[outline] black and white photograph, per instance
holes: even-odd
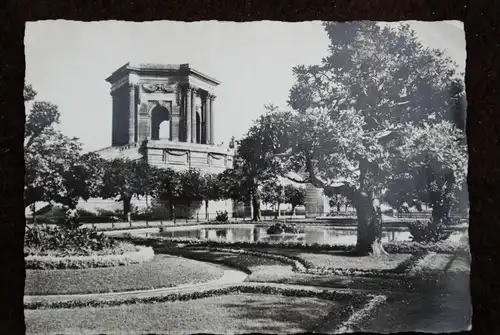
[[[202,21],[196,22],[162,21],[145,22],[41,20],[26,23],[24,40],[26,65],[24,92],[25,114],[24,150],[25,266],[24,313],[27,334],[241,334],[254,333],[287,334],[308,333],[337,334],[357,332],[387,333],[410,332],[448,333],[471,330],[468,164],[466,129],[467,100],[465,82],[466,47],[464,25],[461,21],[372,21],[244,22]]]

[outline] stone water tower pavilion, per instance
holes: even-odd
[[[105,80],[111,84],[112,108],[112,146],[99,151],[104,157],[127,157],[132,159],[140,157],[139,148],[142,144],[146,143],[148,163],[156,166],[177,169],[197,168],[205,172],[218,173],[232,167],[234,154],[232,149],[214,144],[215,88],[219,85],[218,81],[193,69],[187,64],[176,65],[150,64],[133,65],[128,63],[118,69]]]
[[[192,68],[187,64],[174,65],[166,64],[133,64],[127,63],[112,73],[106,80],[111,85],[112,107],[112,125],[111,146],[98,151],[100,155],[106,158],[125,157],[133,160],[142,157],[140,147],[144,146],[146,159],[151,165],[178,170],[195,168],[204,172],[219,173],[233,166],[234,150],[214,143],[214,116],[216,111],[214,91],[220,82]],[[230,214],[232,206],[228,200],[225,206]],[[216,206],[209,210],[214,212],[223,208]]]

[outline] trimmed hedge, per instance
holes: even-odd
[[[126,252],[122,254],[108,255],[77,256],[59,257],[50,256],[30,255],[25,257],[25,265],[27,269],[78,269],[102,267],[110,267],[142,263],[151,260],[154,256],[154,252],[151,247],[137,246],[138,251],[130,252]]]
[[[236,286],[185,293],[181,292],[167,295],[137,297],[133,296],[122,298],[105,299],[97,298],[78,299],[58,301],[46,301],[42,300],[27,302],[25,304],[25,309],[37,309],[48,308],[52,309],[69,308],[98,307],[109,307],[127,304],[139,304],[160,303],[178,301],[186,301],[224,295],[246,293],[277,295],[310,298],[317,298],[327,300],[357,302],[363,302],[367,299],[374,298],[375,295],[354,292],[312,289],[293,289],[262,285],[236,285]]]

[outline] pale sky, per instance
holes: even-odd
[[[137,23],[106,21],[88,23],[57,20],[27,23],[25,36],[26,80],[38,93],[37,100],[44,100],[58,105],[61,113],[60,129],[67,135],[78,137],[83,142],[85,150],[97,150],[111,145],[111,130],[112,100],[110,94],[110,86],[104,79],[125,63],[156,63],[175,64],[190,63],[193,68],[222,82],[217,89],[214,110],[215,143],[228,143],[231,136],[239,138],[246,132],[254,119],[264,112],[264,104],[272,103],[285,108],[288,92],[294,82],[292,67],[300,64],[309,65],[318,64],[327,53],[329,42],[320,22],[285,23],[268,21],[241,23],[208,21],[191,23],[164,21]],[[465,37],[462,23],[457,21],[435,22],[408,21],[418,34],[424,45],[441,49],[456,61],[461,71],[465,71]]]

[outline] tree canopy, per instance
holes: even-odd
[[[404,24],[397,28],[383,27],[373,22],[353,22],[349,23],[325,23],[325,28],[331,40],[329,54],[320,65],[294,67],[296,82],[290,90],[289,104],[292,110],[279,112],[270,108],[264,117],[259,120],[260,131],[269,142],[264,148],[271,148],[278,159],[282,174],[297,182],[310,183],[332,194],[340,193],[353,203],[358,215],[358,241],[357,248],[361,254],[373,251],[372,244],[380,239],[380,202],[390,182],[399,175],[402,166],[411,161],[420,166],[428,166],[432,156],[453,175],[453,186],[464,173],[463,132],[445,121],[461,97],[463,85],[451,59],[445,57],[441,51],[423,47],[410,27]],[[433,131],[434,140],[439,138],[443,145],[429,144],[430,138],[425,138]],[[417,147],[427,152],[426,159],[422,158]],[[302,178],[290,177],[290,171]]]
[[[59,120],[59,112],[57,106],[47,102],[39,101],[34,101],[37,94],[30,85],[25,85],[24,92],[25,104],[30,108],[27,112],[24,141],[25,177],[24,207],[29,206],[38,201],[49,201],[64,198],[64,194],[71,193],[71,197],[80,197],[85,195],[75,190],[68,191],[68,171],[79,161],[81,154],[81,144],[77,138],[67,137],[55,128]]]

